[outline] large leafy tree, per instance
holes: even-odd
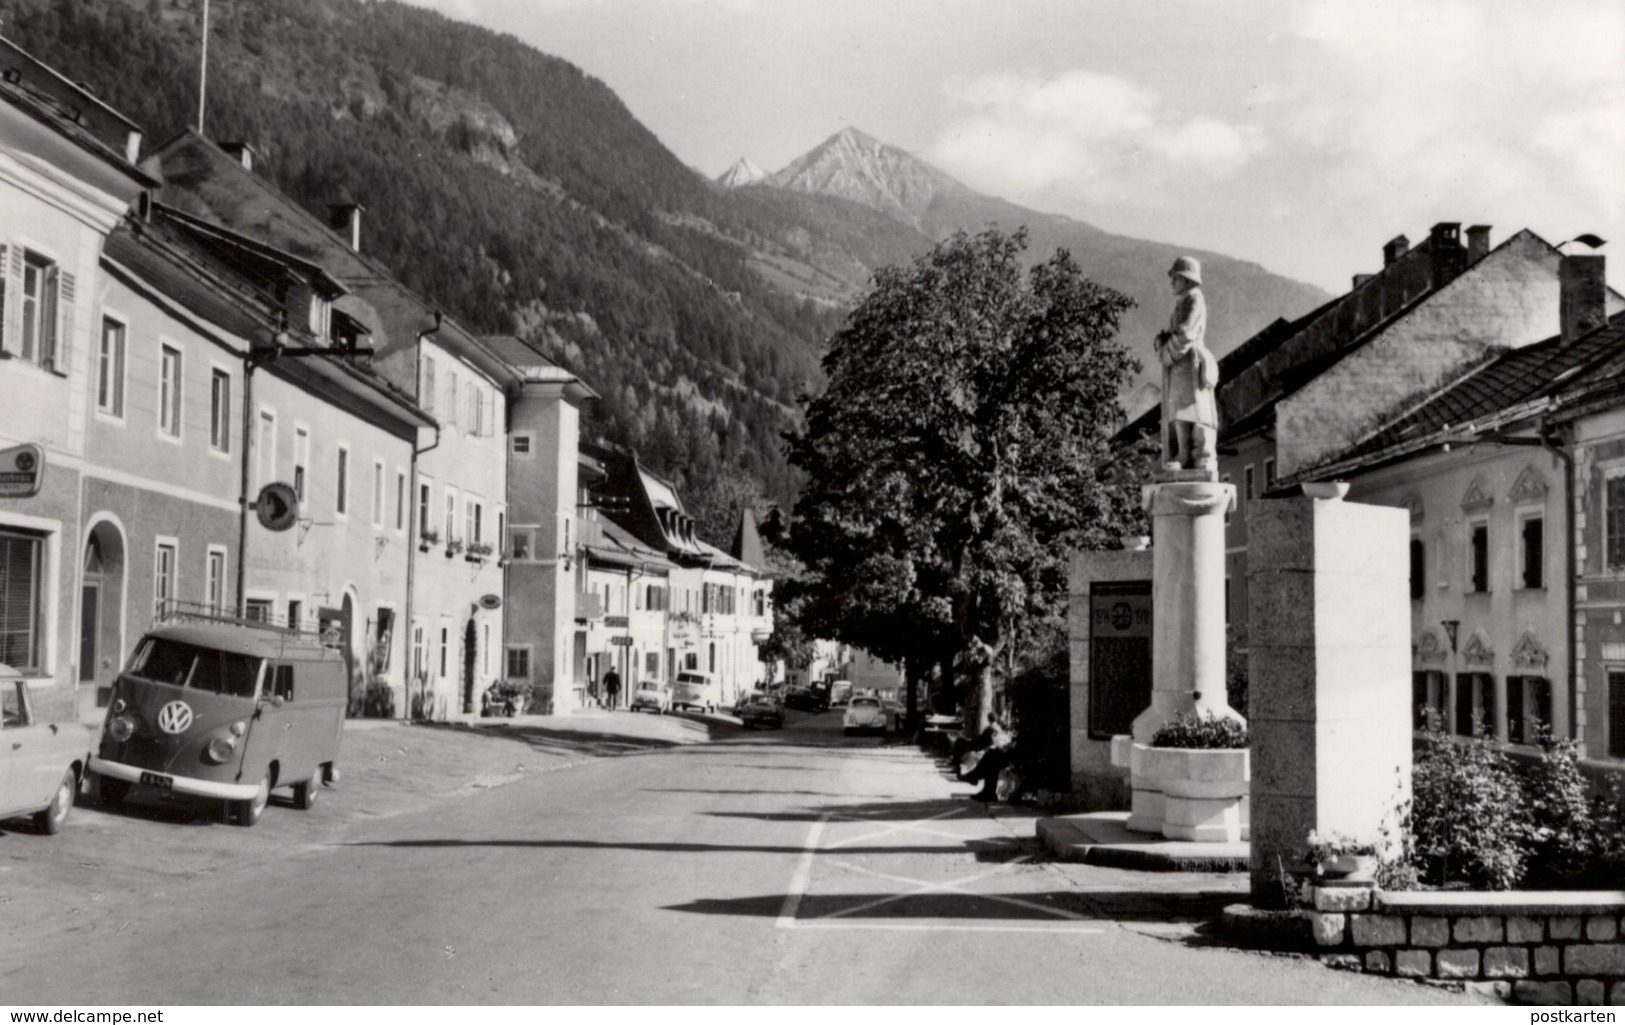
[[[1109,436],[1123,421],[1116,395],[1138,364],[1116,340],[1119,319],[1132,300],[1087,278],[1065,250],[1030,268],[1024,266],[1025,232],[956,234],[907,266],[883,269],[835,338],[823,363],[829,381],[824,394],[807,402],[805,428],[790,437],[789,460],[807,476],[788,544],[808,571],[795,588],[807,628],[917,668],[936,664],[950,684],[968,678],[975,686],[960,689],[979,725],[987,718],[995,675],[1036,623],[1057,616],[1065,605],[1068,551],[1104,546],[1128,530],[1138,513],[1128,493],[1106,475]]]

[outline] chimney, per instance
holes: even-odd
[[[348,245],[353,251],[360,252],[360,238],[361,216],[364,209],[360,204],[348,202],[329,204],[329,223],[333,230],[345,238]]]
[[[1409,240],[1403,235],[1398,235],[1383,246],[1384,267],[1390,266],[1407,253],[1409,248]]]
[[[1607,288],[1605,277],[1605,257],[1599,254],[1562,256],[1559,266],[1560,301],[1560,345],[1568,345],[1606,322]]]
[[[1460,222],[1439,222],[1430,229],[1429,250],[1432,287],[1438,288],[1458,275],[1466,268],[1466,251],[1461,242]]]
[[[1467,263],[1469,267],[1487,255],[1491,247],[1490,239],[1491,225],[1473,225],[1466,230],[1467,240]]]
[[[234,141],[220,143],[220,149],[239,163],[246,170],[252,172],[254,168],[255,158],[255,151],[248,143],[240,141]]]
[[[1357,290],[1373,279],[1375,275],[1371,273],[1356,273],[1352,279],[1352,289]]]

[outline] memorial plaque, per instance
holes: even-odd
[[[1134,719],[1150,705],[1152,688],[1152,581],[1101,581],[1090,584],[1088,729],[1090,738],[1101,740],[1131,732]]]

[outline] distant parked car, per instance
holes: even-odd
[[[887,732],[888,718],[885,710],[878,698],[865,696],[852,698],[844,715],[843,722],[844,733],[849,736],[862,732]]]
[[[793,686],[786,689],[783,696],[783,703],[785,707],[812,712],[821,711],[824,706],[822,701],[816,693],[808,687]]]
[[[37,829],[46,834],[58,833],[72,806],[89,756],[94,733],[90,728],[74,722],[49,724],[36,722],[26,683],[16,678],[3,680],[6,690],[0,694],[0,820],[30,814]],[[0,678],[14,671],[0,663]]]
[[[639,683],[631,698],[630,711],[647,710],[660,714],[664,714],[671,709],[671,692],[667,686],[655,680],[646,680]]]
[[[852,685],[850,681],[842,680],[831,681],[829,688],[829,696],[828,700],[830,707],[843,707],[848,703],[852,695]]]
[[[752,695],[739,712],[739,717],[746,728],[765,727],[775,729],[782,729],[785,722],[784,709],[776,699],[766,694],[758,693]]]
[[[718,704],[717,686],[714,680],[706,673],[690,670],[685,670],[678,673],[670,697],[670,708],[680,707],[695,711],[713,712]]]

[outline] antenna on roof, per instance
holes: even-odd
[[[209,0],[203,0],[202,9],[202,23],[200,69],[199,103],[198,110],[197,130],[200,136],[204,133],[204,118],[206,91],[207,65],[207,48],[209,16]]]

